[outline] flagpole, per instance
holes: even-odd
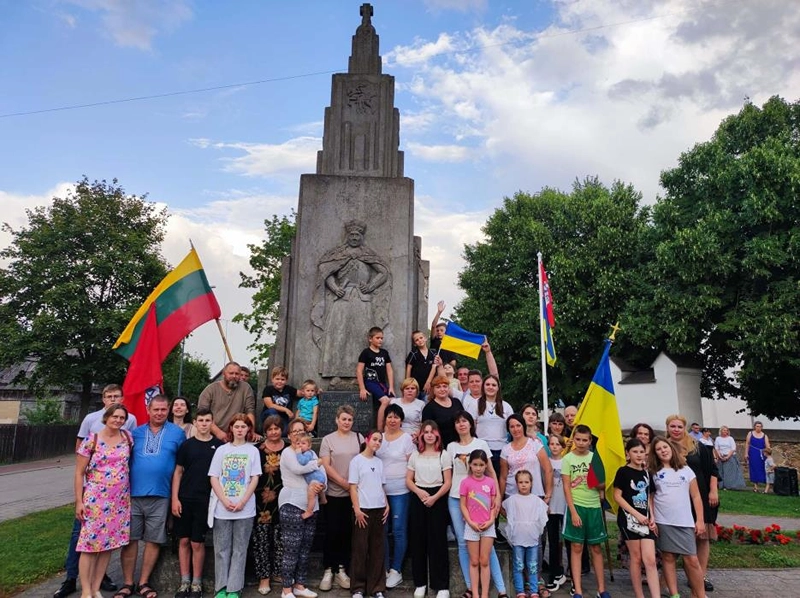
[[[543,403],[543,412],[544,416],[543,420],[544,432],[547,433],[549,416],[548,401],[546,361],[546,355],[545,336],[542,332],[542,326],[545,316],[544,312],[543,287],[543,282],[541,274],[543,266],[542,253],[538,251],[537,255],[538,261],[538,285],[539,307],[540,321],[539,319],[542,379]]]
[[[229,362],[234,362],[233,357],[224,332],[219,318],[215,319],[215,320],[223,342]]]

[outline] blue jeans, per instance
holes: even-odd
[[[385,544],[385,568],[402,572],[402,567],[408,544],[408,512],[410,496],[410,492],[406,494],[386,496],[390,507],[389,518],[387,522],[387,527],[390,527],[393,539],[393,551],[391,561],[388,541],[388,533],[384,534]]]
[[[513,546],[512,577],[516,594],[525,593],[523,570],[527,571],[527,577],[529,581],[531,593],[537,591],[538,587],[538,569],[539,547],[535,546],[531,547]]]
[[[470,561],[464,534],[466,524],[461,512],[460,505],[460,500],[452,497],[448,497],[448,506],[450,514],[452,526],[457,540],[459,562],[467,589],[470,587]],[[492,547],[490,555],[490,568],[491,578],[498,593],[502,594],[506,593],[505,583],[497,555],[494,547]]]
[[[81,529],[81,521],[75,518],[71,536],[71,537],[65,564],[66,574],[66,578],[71,579],[78,579],[79,575],[79,562],[80,554],[76,551]]]

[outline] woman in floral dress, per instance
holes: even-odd
[[[132,438],[122,427],[129,416],[125,407],[119,404],[111,404],[103,415],[104,428],[84,439],[77,450],[75,478],[76,518],[83,522],[76,550],[81,554],[79,564],[79,572],[83,598],[99,598],[101,583],[109,562],[112,551],[129,543],[130,529],[130,504],[129,461],[132,445]]]
[[[282,548],[279,529],[278,495],[282,487],[281,473],[279,467],[282,452],[288,444],[281,438],[283,422],[279,416],[273,414],[265,419],[264,426],[265,440],[259,447],[263,469],[255,494],[257,511],[252,541],[252,551],[256,572],[260,580],[258,590],[260,594],[265,595],[270,592],[270,581],[272,576],[279,574],[282,560]]]

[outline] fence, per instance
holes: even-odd
[[[10,463],[41,459],[64,454],[74,450],[77,433],[79,424],[27,425],[8,424],[0,426],[0,463]]]

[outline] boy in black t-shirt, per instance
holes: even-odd
[[[205,552],[205,535],[208,529],[207,522],[209,499],[211,487],[208,472],[216,448],[224,443],[211,434],[213,415],[208,408],[198,410],[194,422],[196,435],[183,443],[178,450],[172,482],[172,513],[174,517],[174,531],[179,540],[179,562],[181,582],[175,598],[200,598],[202,591],[202,570]]]
[[[264,420],[270,415],[278,415],[283,420],[283,433],[286,435],[288,423],[294,416],[293,405],[294,399],[302,394],[297,389],[287,384],[289,376],[286,368],[279,366],[274,368],[271,373],[271,384],[266,386],[262,394],[263,403],[265,407],[261,414],[261,427],[263,427]]]
[[[382,329],[378,327],[372,327],[369,331],[369,346],[363,350],[359,356],[356,372],[356,376],[360,392],[360,401],[366,401],[368,392],[372,397],[374,408],[378,408],[378,421],[382,421],[383,412],[390,401],[394,397],[393,386],[393,370],[391,366],[391,359],[388,352],[382,348],[384,337]]]

